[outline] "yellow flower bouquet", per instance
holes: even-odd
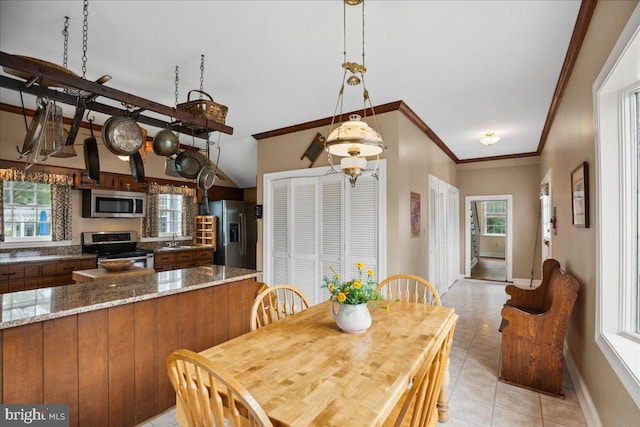
[[[340,276],[331,265],[330,269],[333,274],[331,278],[324,276],[322,287],[327,288],[331,294],[331,299],[343,304],[356,305],[366,303],[372,300],[380,300],[381,296],[377,290],[377,283],[373,278],[375,273],[371,270],[367,270],[363,273],[364,264],[360,263],[355,264],[358,270],[358,278],[343,282],[340,281]],[[366,273],[366,278],[362,278],[364,273]]]

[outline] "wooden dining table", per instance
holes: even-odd
[[[347,334],[338,328],[332,315],[329,302],[324,302],[292,316],[203,351],[200,354],[222,366],[248,390],[265,411],[275,426],[333,426],[340,427],[377,426],[383,423],[430,353],[454,327],[458,317],[452,308],[404,302],[389,302],[389,310],[369,304],[373,325],[362,334]],[[446,412],[447,406],[438,404],[438,409]]]

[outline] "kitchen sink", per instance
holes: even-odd
[[[191,249],[195,247],[191,245],[176,245],[174,246],[166,246],[162,249]]]

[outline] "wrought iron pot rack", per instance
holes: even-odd
[[[34,77],[27,81],[0,75],[0,87],[40,96],[46,96],[50,99],[70,105],[76,105],[77,98],[62,91],[54,90],[35,84],[39,79],[45,79],[69,87],[87,92],[91,94],[86,100],[86,108],[98,112],[112,116],[125,114],[127,110],[96,102],[97,97],[104,97],[137,107],[130,113],[140,123],[159,128],[171,128],[185,134],[193,135],[199,138],[207,139],[210,133],[216,131],[227,134],[233,134],[233,128],[181,110],[163,105],[80,77],[31,60],[6,53],[0,51],[0,66],[22,71]],[[145,111],[153,112],[176,119],[170,122],[139,114]]]

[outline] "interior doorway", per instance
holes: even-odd
[[[512,281],[513,213],[512,195],[488,195],[484,196],[465,196],[465,277],[475,279],[508,282]]]
[[[552,191],[551,180],[551,170],[549,170],[541,182],[540,203],[541,239],[541,264],[547,259],[552,258],[553,234],[555,231],[555,215],[553,211],[551,195]]]

